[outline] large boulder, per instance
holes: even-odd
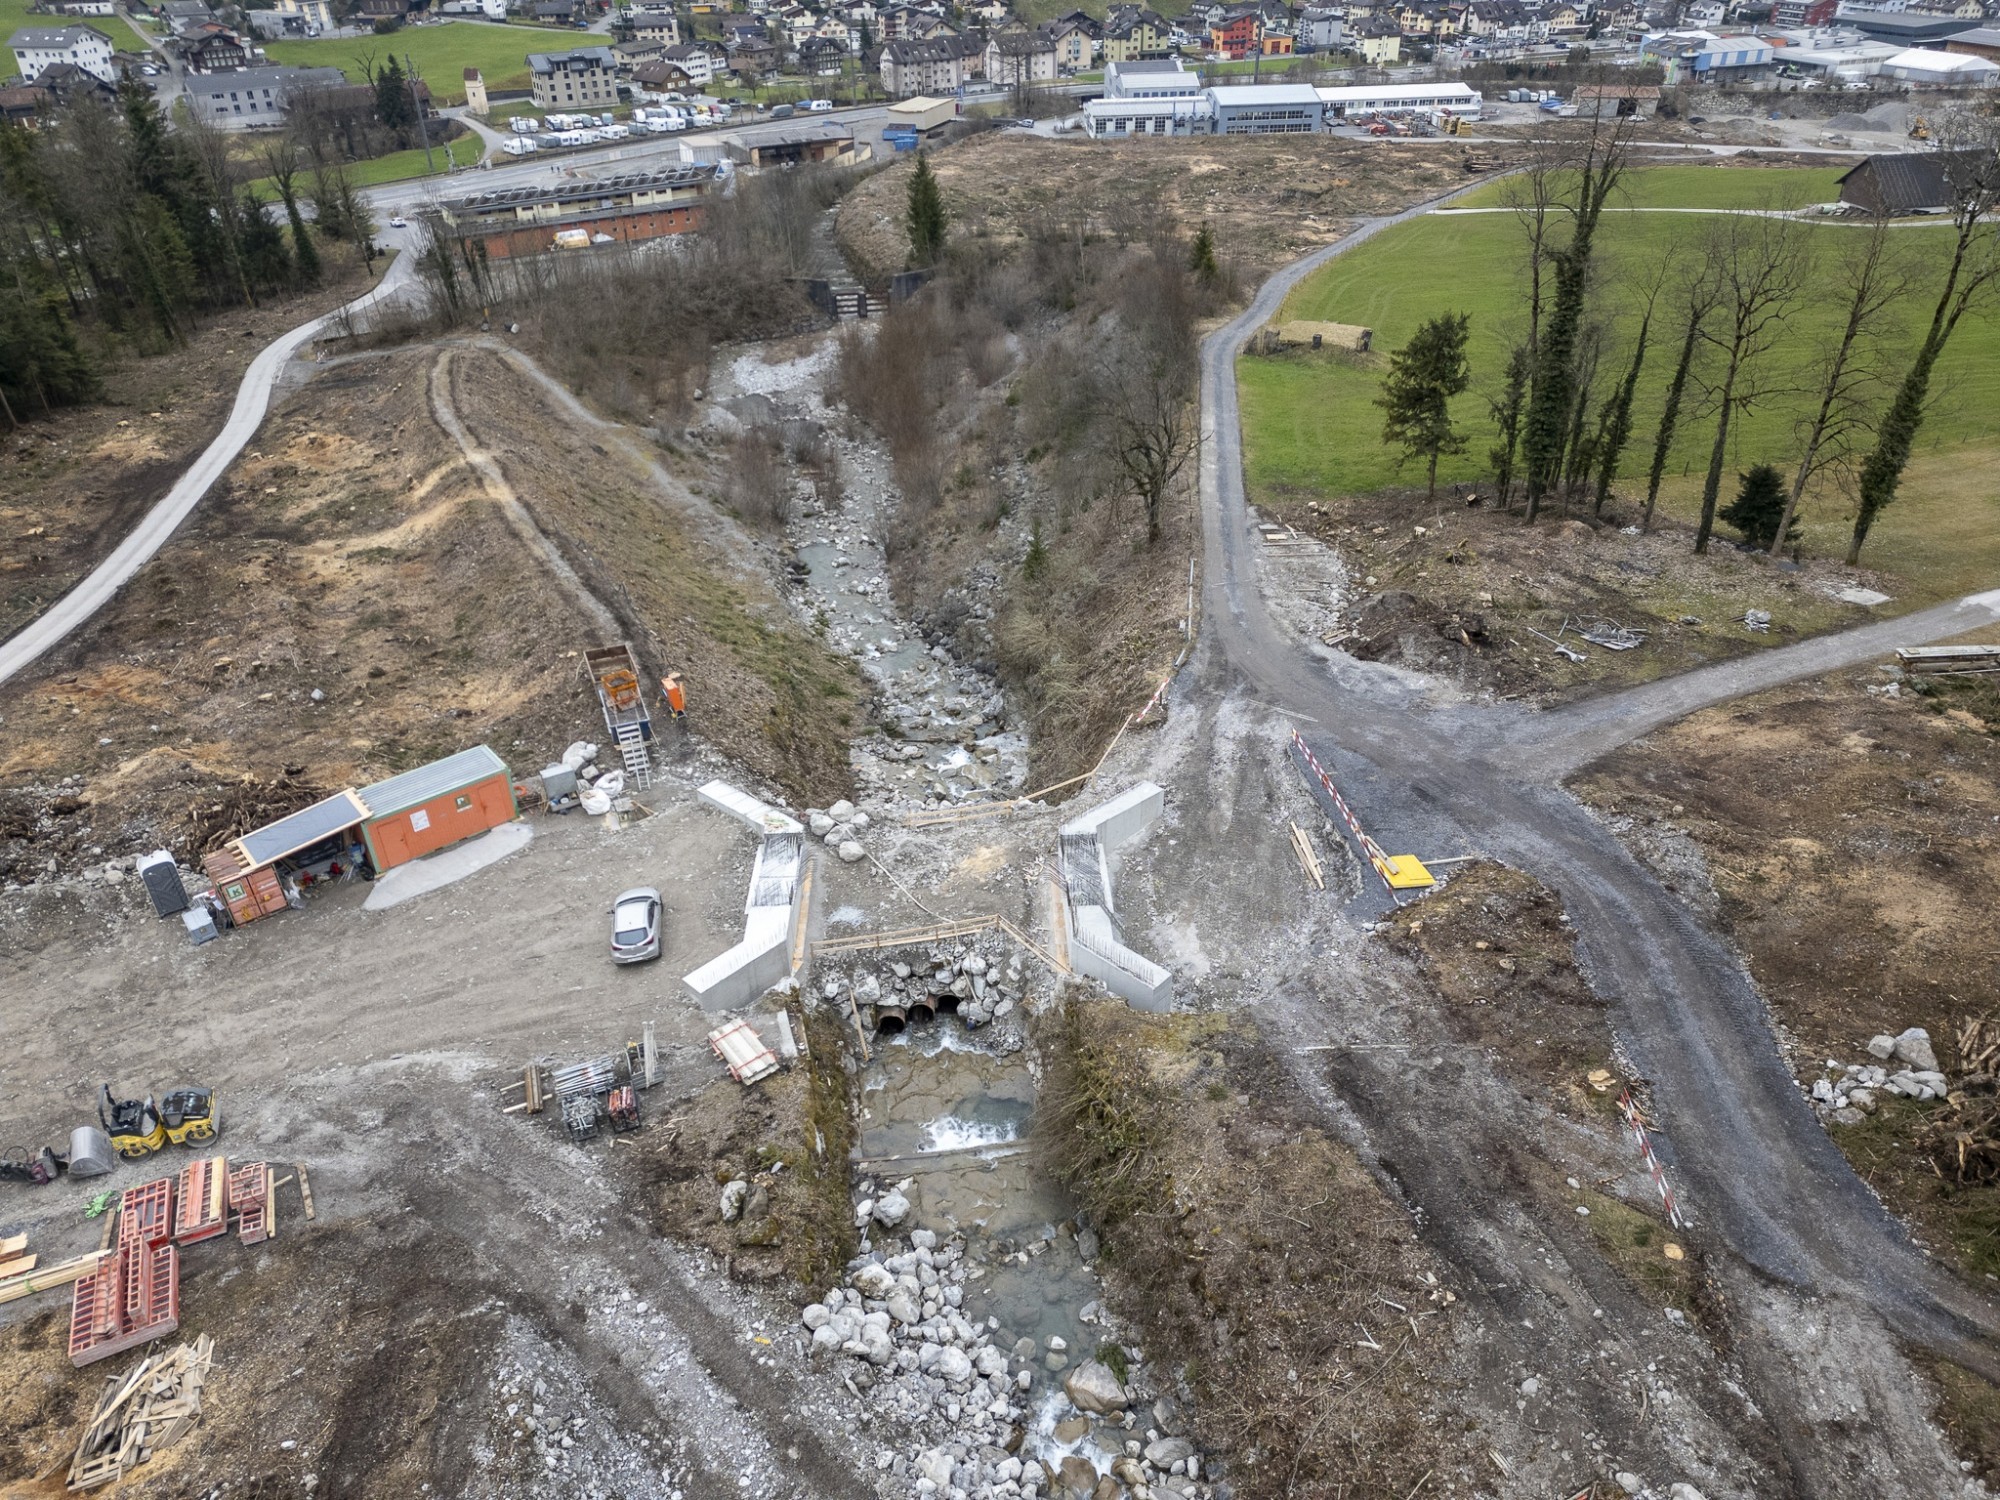
[[[1071,1454],[1062,1459],[1058,1473],[1058,1482],[1064,1491],[1080,1500],[1091,1495],[1096,1488],[1099,1476],[1095,1468],[1086,1460]]]
[[[1115,1374],[1109,1367],[1096,1360],[1088,1360],[1069,1373],[1064,1382],[1065,1393],[1079,1411],[1096,1414],[1106,1414],[1121,1411],[1128,1405],[1125,1390]]]
[[[873,1213],[874,1221],[886,1228],[893,1229],[907,1218],[911,1210],[909,1200],[900,1192],[893,1189],[875,1202]]]
[[[885,1298],[896,1289],[895,1279],[882,1265],[872,1262],[857,1269],[850,1277],[850,1283],[865,1296],[872,1299]]]
[[[1893,1054],[1915,1073],[1937,1072],[1938,1064],[1927,1029],[1913,1026],[1896,1036]]]
[[[1193,1453],[1193,1445],[1182,1437],[1169,1436],[1161,1438],[1147,1445],[1144,1450],[1144,1458],[1157,1469],[1169,1471],[1175,1463],[1183,1461]]]
[[[738,1179],[730,1182],[723,1189],[720,1198],[720,1213],[724,1222],[734,1222],[742,1216],[746,1202],[750,1195],[750,1185],[746,1180]]]
[[[969,1383],[975,1373],[972,1361],[962,1350],[951,1346],[943,1346],[933,1368],[936,1375],[954,1387],[962,1387]]]

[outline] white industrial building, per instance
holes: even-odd
[[[1264,85],[1216,86],[1206,91],[1212,115],[1211,130],[1217,135],[1313,134],[1319,132],[1324,112],[1318,89],[1304,84]]]
[[[1110,98],[1089,101],[1082,106],[1084,129],[1093,139],[1125,139],[1143,136],[1172,136],[1205,135],[1212,133],[1213,111],[1205,92],[1182,98]]]
[[[1980,56],[1923,49],[1909,49],[1885,59],[1879,64],[1879,76],[1914,84],[1932,84],[1980,87],[1992,86],[2000,76],[2000,65]]]
[[[1196,90],[1183,85],[1197,75],[1156,63],[1117,65],[1127,71],[1119,86],[1136,93],[1093,100],[1081,106],[1085,132],[1094,139],[1125,139],[1150,136],[1306,134],[1366,115],[1453,115],[1477,120],[1484,104],[1480,92],[1463,83],[1432,83],[1322,88],[1292,84],[1217,86]]]
[[[1191,100],[1203,94],[1204,86],[1197,72],[1187,69],[1179,57],[1169,59],[1118,61],[1107,62],[1104,70],[1105,98],[1109,100],[1163,99]]]
[[[1320,88],[1315,91],[1323,105],[1327,124],[1366,114],[1390,115],[1449,114],[1475,120],[1481,118],[1483,95],[1466,84],[1433,82]]]

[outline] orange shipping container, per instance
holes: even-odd
[[[357,795],[370,812],[361,829],[375,870],[383,872],[513,820],[518,815],[509,768],[489,747],[479,746],[365,788]]]

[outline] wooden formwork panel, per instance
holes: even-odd
[[[172,1332],[178,1328],[178,1248],[170,1242],[152,1245],[127,1240],[102,1268],[76,1282],[69,1339],[69,1354],[73,1364],[81,1367]]]
[[[162,1178],[125,1191],[120,1199],[118,1233],[121,1243],[128,1242],[143,1246],[158,1244],[171,1238],[173,1233],[173,1178]]]
[[[269,1209],[271,1174],[267,1163],[259,1162],[240,1165],[229,1173],[228,1192],[230,1207],[237,1213],[239,1239],[245,1244],[259,1243],[270,1237]]]
[[[223,1235],[227,1224],[227,1164],[222,1156],[196,1160],[181,1172],[178,1184],[174,1240],[179,1244],[188,1245]]]

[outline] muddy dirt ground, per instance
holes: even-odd
[[[317,290],[214,318],[178,349],[159,356],[114,358],[105,372],[104,400],[90,406],[37,417],[0,438],[0,636],[11,635],[111,551],[139,515],[156,502],[221,428],[244,370],[263,347],[293,327],[350,299],[361,291],[366,273],[345,245],[327,244],[322,250],[327,282]],[[384,275],[389,261],[378,259],[375,275]]]
[[[1850,587],[1892,594],[1898,585],[1879,574],[1821,559],[1776,565],[1719,537],[1705,557],[1692,553],[1692,528],[1661,519],[1645,536],[1629,532],[1639,519],[1631,506],[1614,499],[1601,519],[1547,513],[1533,526],[1493,505],[1490,487],[1450,486],[1428,500],[1420,489],[1337,500],[1273,497],[1260,513],[1292,533],[1266,545],[1265,571],[1297,634],[1358,656],[1422,671],[1466,693],[1549,703],[1571,700],[1866,621],[1872,610],[1833,597]],[[1610,650],[1579,635],[1604,622],[1644,637],[1636,649]],[[1767,629],[1752,629],[1744,619],[1754,609],[1770,615]],[[1573,662],[1557,645],[1584,657]]]
[[[934,157],[933,163],[957,232],[1012,243],[1035,225],[1059,234],[1066,227],[1143,239],[1157,224],[1188,237],[1205,221],[1212,227],[1219,254],[1252,283],[1280,264],[1340,236],[1354,218],[1390,212],[1465,183],[1461,151],[1317,137],[1230,139],[1227,149],[1189,138],[1102,145],[994,131]],[[840,243],[856,266],[880,275],[901,269],[909,259],[904,210],[908,166],[873,176],[843,202],[839,222]]]
[[[0,691],[0,876],[18,881],[92,862],[94,851],[166,846],[190,862],[220,841],[331,790],[388,775],[472,744],[489,743],[522,775],[551,762],[575,737],[603,737],[579,652],[601,640],[631,639],[649,669],[686,673],[699,739],[804,795],[837,796],[847,787],[846,740],[868,717],[857,677],[789,617],[763,555],[629,439],[604,437],[490,349],[472,348],[372,355],[330,367],[284,404],[179,535],[92,624]],[[489,483],[435,413],[460,411],[473,452],[498,466]]]

